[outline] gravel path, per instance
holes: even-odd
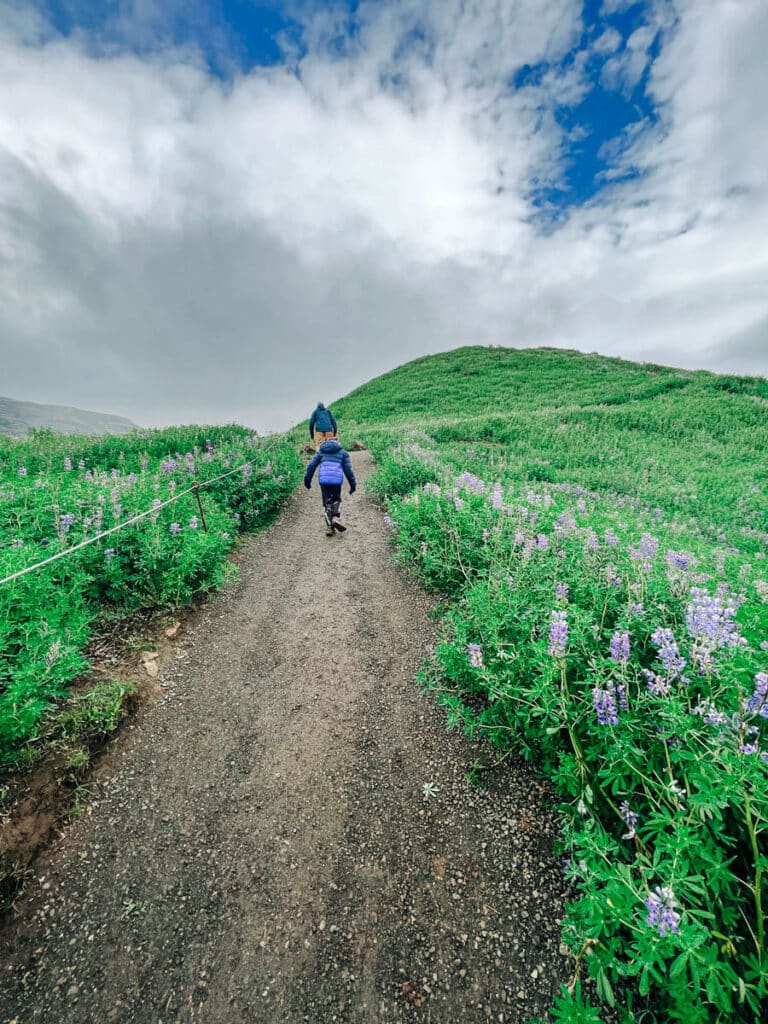
[[[481,790],[464,778],[480,751],[463,737],[446,731],[442,712],[412,682],[434,633],[427,598],[392,564],[381,512],[361,491],[343,502],[348,531],[343,537],[325,538],[317,490],[297,493],[279,522],[240,547],[241,580],[215,597],[162,672],[164,696],[121,741],[89,809],[42,860],[18,919],[0,934],[0,1020],[65,1024],[193,1024],[354,1024],[520,1022],[543,1013],[568,971],[558,943],[564,884],[551,848],[556,825],[551,798],[524,766],[505,761]],[[371,466],[367,452],[353,455],[355,470],[363,482]],[[437,795],[425,797],[423,784],[433,783]]]

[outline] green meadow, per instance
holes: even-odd
[[[366,439],[379,464],[370,485],[384,503],[397,557],[441,598],[441,637],[422,671],[422,682],[445,708],[449,725],[483,736],[492,747],[520,752],[548,779],[561,799],[563,868],[574,889],[562,934],[575,959],[575,976],[551,1011],[555,1020],[572,1024],[610,1020],[696,1024],[760,1021],[768,998],[765,877],[768,853],[768,380],[672,369],[564,351],[468,348],[412,362],[365,385],[332,406],[346,439]]]

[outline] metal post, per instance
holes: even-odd
[[[205,532],[208,530],[199,492],[200,488],[199,482],[195,481],[192,485],[192,490],[196,498],[200,514],[202,525]]]

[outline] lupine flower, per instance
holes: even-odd
[[[421,554],[422,558],[426,558],[428,553],[428,546],[426,541],[422,541],[420,547]]]
[[[197,529],[199,524],[198,525],[198,520],[197,516],[192,516],[189,523],[189,527],[192,529]]]
[[[496,510],[500,510],[503,505],[503,490],[500,483],[494,484],[493,493],[491,499],[491,505]]]
[[[193,455],[191,453],[187,453],[185,457],[186,464],[188,471],[191,475],[194,475],[195,469],[195,463]]]
[[[142,472],[146,472],[148,465],[148,459],[146,458],[141,458],[140,461],[140,468]]]
[[[611,660],[620,665],[624,666],[629,662],[630,654],[630,643],[628,631],[622,632],[616,631],[612,637],[610,645],[610,654]]]
[[[115,478],[115,480],[119,478],[120,473],[119,469],[115,468],[114,467],[111,471],[111,475],[114,480]]]
[[[658,647],[660,659],[670,677],[674,678],[680,674],[685,666],[686,662],[681,656],[671,630],[659,626],[652,635],[652,641]]]
[[[19,548],[23,546],[24,542],[21,538],[16,538],[11,542],[11,547],[15,548]]]
[[[26,477],[28,476],[28,472],[26,468],[27,467],[21,466],[18,470],[18,476],[21,477]]]
[[[429,482],[424,485],[423,490],[424,494],[430,494],[439,498],[441,494],[441,488],[435,482]]]
[[[566,611],[561,611],[553,610],[551,614],[551,624],[549,638],[548,652],[552,657],[559,658],[565,658],[568,636],[568,623]]]
[[[387,514],[385,514],[383,520],[385,525],[390,529],[395,530],[396,528],[396,524],[394,520]]]
[[[741,753],[749,755],[759,753],[759,747],[757,743],[753,742],[740,745],[739,749]]]
[[[659,675],[648,669],[643,669],[642,672],[646,679],[647,686],[650,692],[655,696],[665,696],[669,694],[670,690],[670,680],[663,676]]]
[[[563,511],[557,518],[554,525],[555,531],[559,534],[571,532],[577,525],[576,520],[571,511]]]
[[[610,691],[596,687],[592,689],[593,702],[599,725],[618,725],[618,714],[615,700],[613,695]]]
[[[73,467],[72,466],[72,458],[68,456],[64,458],[64,467],[65,471],[71,471]]]
[[[630,602],[628,606],[628,614],[633,617],[640,619],[644,617],[645,612],[643,604],[640,602]]]
[[[172,458],[167,460],[161,460],[160,467],[162,472],[168,475],[174,472],[177,468],[177,463]]]
[[[559,600],[563,600],[567,601],[569,593],[569,585],[566,583],[558,583],[556,586],[556,598]]]
[[[214,448],[213,442],[209,439],[205,439],[205,445],[208,452],[211,453],[213,452]]]
[[[761,717],[768,718],[768,673],[760,673],[756,674],[755,681],[756,681],[754,693],[747,702],[745,706],[745,711],[750,714],[757,714]]]
[[[104,552],[104,558],[106,562],[111,562],[114,558],[116,553],[115,549],[111,548],[107,548]]]
[[[577,511],[581,514],[586,514],[587,510],[586,502],[582,499],[577,500]]]
[[[539,534],[537,537],[536,544],[537,547],[542,550],[547,550],[549,547],[549,542],[547,536],[543,534]]]
[[[60,516],[59,522],[59,526],[62,533],[68,533],[74,522],[74,516],[71,514],[64,514]]]
[[[630,810],[628,801],[624,801],[620,806],[620,811],[622,819],[626,825],[628,830],[626,834],[621,837],[625,839],[631,839],[635,837],[636,831],[636,827],[639,821],[639,814]]]
[[[677,905],[672,889],[668,887],[660,887],[656,886],[645,902],[648,912],[646,923],[658,930],[658,934],[663,938],[668,932],[680,933],[679,923],[681,918],[679,913],[675,909]]]
[[[606,546],[611,547],[616,547],[618,544],[618,539],[613,529],[609,528],[605,532],[604,538]]]
[[[484,666],[482,649],[480,645],[473,643],[466,645],[470,663],[475,668],[483,668]]]
[[[84,459],[80,459],[78,463],[78,469],[80,470],[84,470],[86,465]]]
[[[703,588],[691,588],[691,600],[686,613],[686,622],[690,636],[703,641],[710,641],[712,647],[718,648],[734,646],[742,641],[734,618],[743,598],[729,594],[726,588],[718,587],[718,592],[714,597]]]
[[[666,554],[666,562],[670,567],[685,571],[695,562],[694,556],[689,552],[668,550]]]
[[[641,571],[646,572],[650,572],[654,560],[658,552],[659,540],[648,533],[643,533],[637,546],[629,545],[628,550],[632,560],[639,563]]]
[[[180,524],[176,522],[170,524],[169,530],[172,535],[177,535],[181,532],[182,528]]]
[[[725,713],[718,711],[710,699],[703,699],[691,712],[692,714],[699,715],[706,724],[710,725],[725,726],[728,722],[728,717]]]

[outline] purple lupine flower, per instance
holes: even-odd
[[[194,475],[195,469],[195,464],[194,457],[191,453],[187,453],[185,457],[186,464],[188,471],[191,475]]]
[[[563,600],[567,601],[569,593],[569,585],[566,583],[558,583],[556,586],[556,598],[559,600]]]
[[[161,460],[160,467],[162,472],[169,475],[175,471],[179,467],[174,459],[168,459],[166,460]]]
[[[383,518],[384,523],[389,529],[396,530],[396,524],[390,515],[385,514]]]
[[[598,687],[594,687],[592,691],[593,702],[599,725],[618,725],[618,714],[616,704],[613,693]]]
[[[421,558],[426,558],[428,554],[428,546],[426,541],[422,541],[420,545]]]
[[[646,679],[648,690],[655,696],[665,696],[669,694],[670,690],[670,680],[663,676],[659,675],[648,669],[643,669],[642,672]]]
[[[462,499],[455,495],[453,500],[456,510],[460,510],[464,507],[464,503]]]
[[[176,488],[176,482],[172,480],[169,483],[169,491],[172,495],[175,492]]]
[[[198,517],[193,515],[190,520],[189,525],[190,529],[197,529],[199,524],[198,523]]]
[[[148,465],[148,458],[140,458],[140,468],[142,473],[146,472]]]
[[[755,754],[759,752],[759,746],[755,741],[750,743],[742,744],[739,748],[740,752],[748,755]]]
[[[437,497],[441,497],[441,490],[440,486],[433,482],[429,482],[424,485],[423,490],[424,494],[430,494]]]
[[[150,518],[153,522],[157,521],[159,514],[159,510],[162,503],[159,498],[155,498],[152,503],[152,514]]]
[[[114,558],[116,553],[115,549],[111,548],[107,548],[104,552],[104,558],[105,562],[111,562]]]
[[[587,510],[586,502],[581,498],[577,502],[577,510],[579,514],[586,514]]]
[[[626,691],[624,684],[611,682],[609,685],[609,690],[618,701],[618,705],[621,710],[628,710],[628,701]]]
[[[23,546],[24,542],[21,538],[16,538],[11,542],[11,547],[15,548],[19,548]]]
[[[768,718],[768,673],[760,673],[755,676],[755,689],[753,694],[746,703],[745,707],[745,711],[750,714],[757,714],[761,717]]]
[[[210,439],[206,439],[205,442],[206,449],[208,453],[212,453],[214,451],[214,447],[213,443]]]
[[[630,643],[628,631],[623,632],[615,631],[611,639],[610,646],[610,656],[611,660],[620,665],[624,666],[629,662],[630,656]]]
[[[686,662],[681,656],[671,630],[659,626],[652,635],[652,640],[659,650],[659,657],[666,671],[671,678],[677,677],[685,666]]]
[[[622,579],[616,570],[616,566],[609,564],[605,566],[606,581],[611,588],[618,589],[622,586]]]
[[[68,456],[64,458],[64,467],[65,471],[71,471],[73,467],[72,464],[72,458]]]
[[[551,624],[549,637],[548,652],[552,657],[559,658],[564,658],[566,654],[566,650],[568,639],[568,626],[567,611],[552,610],[551,615]]]
[[[483,668],[484,666],[482,649],[480,645],[473,643],[469,643],[467,646],[469,661],[472,667],[477,668]]]
[[[181,533],[182,528],[180,524],[176,522],[170,524],[169,530],[172,535],[177,535]]]
[[[669,550],[666,554],[666,562],[668,566],[684,571],[688,570],[695,560],[691,552],[683,551],[677,551]]]
[[[605,532],[604,539],[606,547],[616,547],[618,544],[618,538],[612,528],[608,528]]]
[[[686,622],[690,636],[706,643],[713,648],[732,647],[742,642],[734,618],[743,600],[742,596],[737,597],[728,593],[727,583],[724,588],[720,586],[716,595],[712,596],[704,588],[691,588],[691,600],[686,613]]]
[[[549,547],[549,542],[547,536],[543,534],[538,534],[536,541],[536,545],[539,549],[543,550],[547,550]]]
[[[112,479],[117,480],[119,477],[120,473],[119,469],[115,468],[114,467],[111,471],[111,475]]]
[[[243,466],[242,471],[241,486],[245,486],[248,482],[252,473],[252,467],[249,463]]]
[[[481,495],[485,492],[485,485],[479,478],[472,474],[466,471],[457,478],[456,483],[458,488],[467,489],[476,494]]]
[[[584,548],[584,553],[586,554],[590,552],[600,550],[600,541],[595,531],[590,529],[584,532],[585,539]]]
[[[677,905],[672,889],[668,887],[661,887],[657,886],[645,901],[648,912],[646,923],[658,930],[658,934],[663,938],[668,932],[680,933],[679,923],[681,918],[679,913],[675,909]]]
[[[86,465],[84,459],[80,459],[78,463],[78,469],[80,470],[84,470]]]
[[[68,513],[60,516],[59,523],[59,527],[62,533],[68,533],[74,522],[74,516]]]
[[[21,466],[18,470],[18,476],[21,477],[26,477],[28,476],[28,472],[26,468],[27,467]]]
[[[89,469],[90,470],[86,470],[84,477],[85,480],[91,482],[93,479],[93,474],[91,470]]]
[[[576,520],[571,511],[563,511],[557,518],[554,525],[555,531],[559,534],[571,532],[577,525]]]
[[[500,510],[503,506],[503,490],[501,484],[498,483],[494,484],[491,502],[492,507],[496,510]]]
[[[650,572],[654,560],[658,552],[659,540],[648,533],[643,533],[638,546],[628,545],[628,551],[632,560],[638,563],[642,572]]]
[[[623,801],[620,807],[620,812],[622,819],[627,827],[628,831],[622,838],[627,839],[631,839],[635,837],[636,831],[636,827],[639,821],[639,814],[631,810],[628,801]]]
[[[692,709],[691,714],[700,715],[705,724],[710,725],[723,726],[728,723],[728,717],[725,713],[718,711],[716,707],[710,699],[703,699],[696,707]]]

